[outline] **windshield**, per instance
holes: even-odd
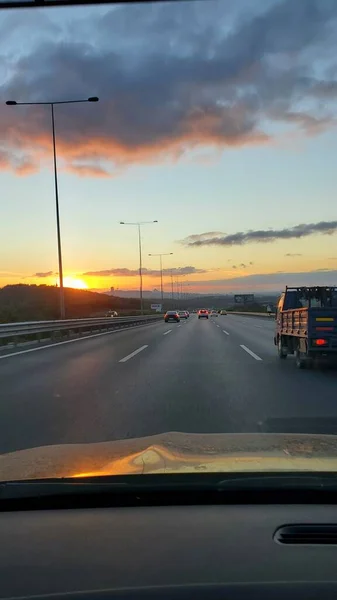
[[[337,67],[334,49],[337,31],[337,2],[297,0],[181,0],[164,2],[0,9],[1,101],[0,177],[2,194],[0,230],[0,480],[110,473],[115,474],[156,470],[214,470],[299,469],[318,470],[318,456],[323,469],[337,470],[331,443],[337,435],[337,344],[336,155]]]

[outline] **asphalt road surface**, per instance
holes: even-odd
[[[201,321],[193,314],[190,319],[179,324],[162,322],[85,339],[80,339],[49,347],[22,349],[8,356],[0,355],[0,453],[49,444],[97,442],[150,435],[169,431],[217,433],[260,432],[337,433],[337,369],[297,370],[292,356],[284,361],[279,360],[273,341],[274,320],[230,315]]]

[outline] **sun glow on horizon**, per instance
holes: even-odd
[[[77,289],[88,289],[88,284],[87,286],[86,282],[79,278],[68,276],[66,276],[63,281],[64,287],[72,288]]]

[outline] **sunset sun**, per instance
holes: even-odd
[[[79,289],[88,289],[88,285],[81,279],[69,276],[68,276],[64,278],[64,287]]]

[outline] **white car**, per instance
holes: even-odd
[[[220,316],[218,314],[218,312],[214,311],[213,311],[210,313],[210,316],[211,318]]]
[[[188,318],[188,314],[187,311],[178,311],[178,312],[180,319],[186,319]]]

